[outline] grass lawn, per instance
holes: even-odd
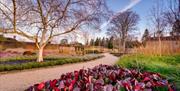
[[[45,67],[57,65],[67,64],[72,63],[83,62],[92,60],[103,57],[103,55],[97,54],[89,54],[82,56],[66,57],[46,57],[44,58],[44,62],[36,62],[36,58],[35,56],[29,57],[19,57],[5,58],[0,60],[0,72],[5,71],[20,70],[29,69],[36,68]]]
[[[140,71],[144,71],[157,72],[164,76],[171,82],[175,83],[176,87],[177,87],[178,91],[180,90],[180,55],[168,56],[148,56],[140,54],[135,54],[137,55],[133,54],[135,55],[126,55],[122,56],[116,64],[122,67],[131,68],[136,68],[140,70]]]

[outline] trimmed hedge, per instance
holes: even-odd
[[[89,54],[96,53],[94,54],[104,53],[98,50],[86,50],[86,53]]]
[[[0,62],[4,62],[9,61],[7,62],[14,61],[33,61],[37,59],[37,56],[35,55],[33,56],[22,56],[10,57],[4,58],[0,58]],[[44,60],[53,60],[60,59],[58,57],[46,56],[45,55]]]
[[[110,53],[113,55],[119,57],[125,54],[123,53]]]
[[[72,63],[83,62],[92,60],[97,59],[105,56],[101,55],[95,55],[93,56],[86,56],[74,58],[57,58],[53,60],[49,61],[41,62],[34,62],[36,61],[26,63],[18,64],[11,65],[7,64],[3,65],[5,64],[0,64],[0,72],[5,71],[20,70],[35,68],[45,67],[59,65],[68,64]]]

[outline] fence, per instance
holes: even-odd
[[[134,48],[134,50],[135,52],[149,55],[173,55],[180,54],[180,40],[161,40],[161,44],[159,44],[159,41],[147,41],[146,45],[145,46],[141,46],[137,48]]]

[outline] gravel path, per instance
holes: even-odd
[[[58,66],[53,67],[49,68],[42,68],[38,69],[30,70],[19,72],[14,73],[0,74],[0,91],[22,91],[31,85],[44,81],[51,80],[57,78],[59,78],[62,73],[73,72],[71,71],[78,70],[84,67],[85,68],[91,68],[95,66],[100,64],[104,64],[113,65],[118,59],[117,57],[110,55],[112,54],[104,53],[105,57],[91,61],[82,63],[69,64]]]

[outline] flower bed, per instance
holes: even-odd
[[[84,62],[93,60],[104,57],[104,55],[95,54],[95,55],[90,54],[88,55],[80,56],[72,57],[68,57],[60,58],[62,57],[57,58],[59,57],[55,58],[57,57],[52,58],[54,57],[49,57],[45,58],[44,62],[36,62],[36,58],[35,60],[34,57],[30,58],[26,57],[28,58],[22,57],[24,58],[17,58],[17,60],[15,59],[11,59],[8,61],[1,61],[0,59],[0,72],[6,71],[21,70],[27,69],[38,68],[51,66],[60,65],[73,63]],[[22,59],[23,60],[18,60],[18,59]]]
[[[116,66],[100,65],[98,66],[96,66],[92,69],[86,69],[88,70],[83,69],[76,71],[64,74],[58,79],[56,79],[44,82],[39,83],[29,87],[26,91],[145,91],[175,91],[173,86],[164,78],[159,74],[158,73],[146,72],[141,73],[134,69],[130,69],[132,70],[121,68]]]

